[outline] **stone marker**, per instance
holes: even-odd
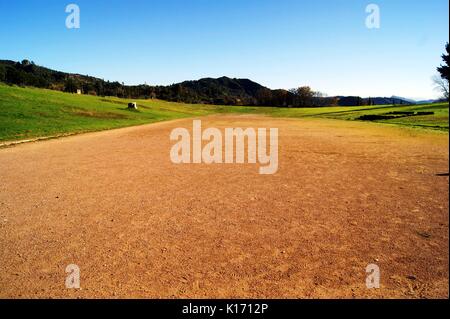
[[[128,104],[128,109],[132,109],[136,110],[138,109],[137,104],[138,103],[132,102]]]

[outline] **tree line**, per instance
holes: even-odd
[[[312,107],[335,106],[355,106],[387,104],[405,104],[403,100],[392,98],[363,98],[358,96],[330,97],[323,93],[315,91],[308,86],[287,90],[280,89],[273,90],[247,79],[235,79],[223,77],[217,79],[206,78],[195,81],[187,81],[166,86],[135,85],[131,86],[116,81],[112,82],[86,75],[73,74],[56,71],[36,65],[33,61],[25,60],[19,62],[0,60],[0,82],[21,86],[29,86],[62,91],[70,93],[79,93],[100,96],[111,96],[129,99],[157,99],[195,104],[238,105],[278,107]],[[442,65],[443,72],[449,72]]]
[[[188,81],[167,86],[156,86],[144,85],[128,86],[123,83],[106,81],[93,77],[56,71],[36,65],[33,61],[25,60],[20,62],[6,61],[0,61],[0,82],[22,86],[29,86],[62,91],[76,94],[79,90],[84,94],[100,96],[113,96],[121,98],[140,99],[158,98],[164,100],[177,102],[228,105],[270,106],[291,107],[324,106],[338,105],[338,99],[326,96],[307,87],[289,90],[271,90],[247,79],[232,79],[224,77],[217,79],[202,79],[198,81]]]

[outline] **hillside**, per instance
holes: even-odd
[[[326,97],[316,92],[310,91],[306,97],[294,90],[286,90],[282,89],[272,90],[248,79],[238,79],[226,77],[215,78],[205,78],[194,81],[187,81],[167,86],[154,86],[146,85],[128,86],[118,82],[111,82],[91,76],[60,72],[39,66],[28,60],[17,62],[5,60],[0,60],[0,82],[22,86],[28,86],[74,93],[81,89],[83,94],[98,96],[112,96],[121,98],[144,99],[157,99],[176,102],[223,105],[271,106],[276,107],[294,107],[353,106],[371,105],[406,104],[411,104],[411,101],[395,97],[391,98],[377,97],[366,99],[357,96],[343,97]]]
[[[223,77],[216,79],[206,78],[195,81],[188,81],[167,86],[152,86],[146,85],[128,86],[118,82],[111,82],[90,76],[60,72],[39,66],[28,60],[17,62],[5,60],[0,60],[0,82],[11,84],[56,90],[70,93],[74,93],[80,90],[85,94],[97,96],[113,96],[121,98],[146,99],[151,98],[180,102],[227,105],[258,105],[258,93],[273,91],[247,79],[234,79]]]
[[[216,112],[216,107],[201,105],[190,105],[178,103],[173,103],[157,100],[142,101],[138,100],[139,107],[137,111],[127,109],[128,100],[111,97],[106,98],[86,95],[79,95],[44,89],[30,88],[22,88],[14,86],[8,86],[0,83],[0,141],[11,140],[16,140],[93,131],[150,123],[167,120],[211,114]]]

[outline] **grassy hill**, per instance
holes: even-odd
[[[139,110],[133,111],[127,109],[128,100],[112,97],[100,97],[85,95],[75,95],[51,90],[10,86],[0,83],[0,141],[9,141],[94,131],[150,123],[160,121],[221,113],[244,113],[259,114],[282,117],[312,117],[348,120],[357,120],[366,115],[381,115],[374,122],[448,131],[448,103],[424,105],[404,106],[338,107],[304,108],[246,107],[238,106],[221,106],[177,103],[158,100],[137,100]],[[411,116],[398,115],[393,116],[385,115],[394,112],[435,112],[431,115]]]
[[[138,101],[139,109],[135,111],[127,110],[127,104],[130,100],[122,100],[118,98],[106,98],[84,95],[77,95],[44,89],[12,87],[0,84],[0,140],[15,140],[62,134],[94,131],[148,123],[179,118],[197,116],[210,114],[216,112],[215,107],[202,105],[191,105],[154,100]]]

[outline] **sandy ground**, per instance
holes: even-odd
[[[171,163],[169,133],[175,127],[192,127],[191,119],[82,135],[0,149],[0,298],[90,298],[94,297],[131,298],[220,298],[224,297],[257,298],[432,298],[449,296],[448,197],[448,134],[428,133],[372,124],[340,121],[279,119],[251,116],[216,116],[202,119],[204,127],[278,127],[280,131],[279,172],[274,175],[258,175],[258,165],[176,165]],[[81,270],[81,290],[65,289],[66,269],[67,264],[77,264]],[[381,289],[366,289],[366,265],[376,263],[381,269]]]

